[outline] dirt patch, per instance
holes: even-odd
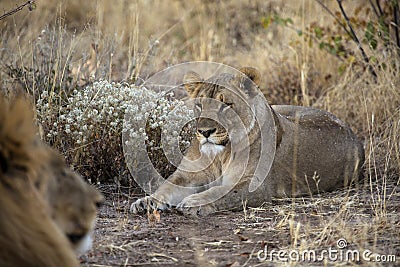
[[[101,209],[96,229],[93,250],[80,258],[83,266],[237,266],[280,265],[284,263],[281,259],[290,257],[288,254],[279,259],[277,253],[272,261],[268,257],[272,250],[292,252],[292,258],[306,250],[314,250],[317,258],[306,261],[299,260],[300,264],[320,266],[323,262],[342,266],[346,258],[330,262],[327,254],[323,260],[323,250],[338,249],[337,256],[344,255],[346,251],[355,250],[360,251],[360,259],[355,258],[352,262],[358,264],[367,264],[361,254],[367,250],[380,255],[397,255],[397,262],[387,262],[384,266],[394,266],[399,263],[400,257],[400,190],[394,183],[386,187],[387,193],[381,201],[367,189],[335,192],[316,197],[292,200],[276,200],[272,203],[256,209],[249,208],[241,212],[226,212],[203,218],[186,217],[175,211],[161,213],[160,223],[149,224],[147,216],[130,215],[126,209],[132,201],[124,194],[112,187],[102,188],[108,201]],[[346,242],[344,248],[338,248],[339,240]],[[266,246],[268,254],[258,252],[264,250]]]

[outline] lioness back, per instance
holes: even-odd
[[[350,128],[335,116],[329,112],[309,107],[282,105],[273,105],[272,108],[277,116],[279,125],[281,129],[279,149],[276,155],[276,167],[280,169],[278,174],[282,177],[279,181],[274,183],[275,190],[273,196],[278,197],[291,197],[313,194],[321,192],[331,191],[349,185],[358,179],[362,171],[361,167],[364,161],[364,148]],[[292,164],[284,164],[278,162],[292,162]]]
[[[101,194],[83,181],[81,177],[70,169],[59,154],[39,140],[33,122],[33,113],[29,101],[21,97],[8,101],[0,94],[0,212],[1,216],[0,225],[0,266],[78,266],[77,253],[82,252],[90,246],[90,233],[94,226],[98,205],[102,200]]]

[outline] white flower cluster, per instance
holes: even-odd
[[[128,138],[124,138],[125,144],[128,148],[133,148],[141,142],[145,141],[151,150],[162,149],[163,147],[174,146],[177,140],[179,144],[184,146],[182,147],[187,147],[190,143],[189,139],[180,135],[183,129],[184,135],[188,135],[193,128],[192,124],[188,124],[188,130],[183,127],[194,118],[193,111],[187,108],[182,101],[174,100],[168,100],[173,97],[173,93],[158,93],[142,88],[134,97],[139,101],[135,101],[128,106],[126,110],[125,121],[123,132],[125,137],[128,136]],[[157,134],[157,130],[161,131],[162,140],[154,140]]]
[[[159,144],[155,144],[153,140],[149,141],[148,133],[149,129],[162,129],[162,133],[171,138],[164,138],[168,142],[172,142],[178,138],[181,145],[188,146],[188,141],[179,139],[180,131],[179,126],[183,126],[181,122],[187,122],[191,120],[193,116],[193,112],[184,105],[182,101],[174,100],[170,100],[172,95],[163,92],[157,93],[146,88],[124,83],[111,83],[105,80],[100,80],[87,87],[81,91],[75,90],[69,98],[67,104],[60,107],[58,119],[52,123],[50,130],[48,131],[47,138],[56,138],[60,131],[72,138],[77,145],[82,145],[96,140],[108,134],[108,137],[114,136],[118,142],[121,142],[121,132],[129,134],[131,145],[140,141],[139,138],[144,138],[150,146],[160,146]],[[51,112],[49,103],[50,95],[47,91],[43,91],[37,103],[37,109],[40,117],[44,118]],[[130,124],[131,121],[140,123],[143,127],[138,128]],[[130,116],[127,120],[125,116]]]

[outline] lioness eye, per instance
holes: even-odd
[[[222,111],[227,110],[228,110],[228,109],[233,107],[233,103],[223,103],[226,105],[222,105],[221,108]]]
[[[197,103],[196,102],[195,107],[198,111],[201,111],[202,110],[202,106],[201,103]]]

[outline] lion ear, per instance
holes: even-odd
[[[197,95],[200,89],[200,85],[202,84],[203,80],[200,75],[195,72],[191,71],[184,75],[183,82],[186,90],[191,98],[195,98]]]
[[[256,69],[252,67],[243,67],[240,69],[240,73],[241,72],[244,74],[258,86],[256,87],[259,87],[261,82],[261,76],[260,72]]]

